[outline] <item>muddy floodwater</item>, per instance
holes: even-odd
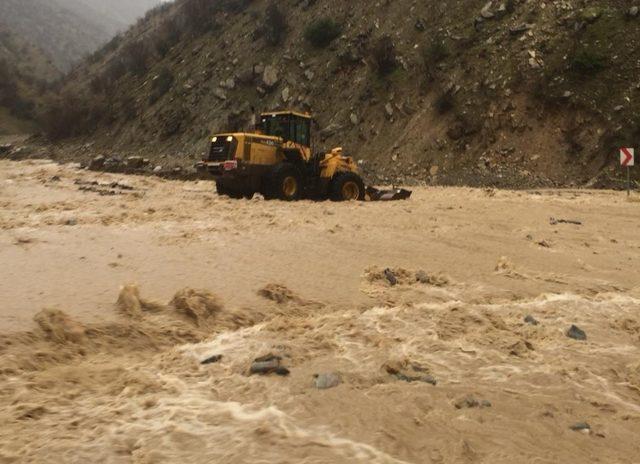
[[[185,182],[89,172],[44,161],[0,162],[0,463],[586,463],[639,463],[640,445],[640,198],[610,191],[548,190],[518,192],[461,188],[418,188],[410,201],[393,203],[290,203],[217,198],[212,182]]]

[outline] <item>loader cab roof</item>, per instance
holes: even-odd
[[[262,113],[260,117],[259,127],[261,132],[269,136],[280,137],[285,141],[289,141],[305,147],[311,147],[311,114],[292,111],[281,111],[277,112],[272,112]]]
[[[271,117],[286,116],[288,115],[303,118],[311,119],[313,117],[308,113],[304,112],[299,112],[291,110],[289,111],[284,111],[264,112],[260,114],[261,118]]]

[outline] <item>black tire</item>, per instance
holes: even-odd
[[[226,196],[233,199],[240,199],[244,197],[243,192],[234,190],[226,187],[222,181],[218,180],[216,183],[216,189],[219,196]]]
[[[365,201],[365,188],[364,183],[360,176],[352,172],[341,173],[336,174],[331,182],[329,189],[329,198],[333,201]]]
[[[295,201],[300,199],[302,195],[303,186],[301,177],[298,171],[291,164],[283,163],[274,167],[273,171],[269,177],[267,191],[267,197],[270,199],[279,199],[285,201]]]
[[[218,196],[227,196],[228,194],[228,192],[224,185],[222,181],[218,180],[216,182],[216,189]]]

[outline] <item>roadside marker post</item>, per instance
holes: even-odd
[[[630,173],[631,167],[635,165],[635,152],[634,148],[620,148],[620,162],[622,166],[627,168],[627,193],[630,197],[631,187],[631,178]]]

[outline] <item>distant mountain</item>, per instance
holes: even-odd
[[[118,32],[124,30],[150,8],[158,4],[160,0],[0,0],[0,24],[17,36],[38,47],[49,56],[59,70],[68,71],[72,65],[104,44]]]
[[[148,10],[158,5],[163,0],[111,0],[107,1],[101,0],[55,0],[69,10],[74,12],[79,15],[86,15],[86,12],[91,12],[93,21],[97,18],[104,23],[105,27],[110,28],[109,32],[113,34],[125,29],[139,18],[143,17]]]

